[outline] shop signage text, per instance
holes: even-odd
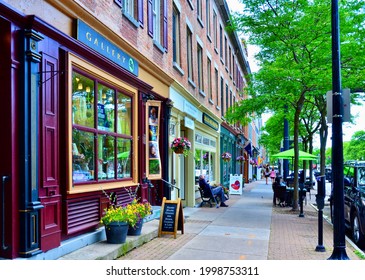
[[[212,118],[208,115],[204,113],[203,114],[203,123],[209,126],[217,131],[219,130],[219,123]]]
[[[88,46],[96,51],[119,65],[123,68],[135,75],[138,76],[138,62],[123,51],[104,37],[89,26],[80,20],[77,20],[77,39]]]

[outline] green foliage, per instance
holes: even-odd
[[[343,146],[344,154],[344,160],[365,160],[365,131],[356,131],[349,142],[345,142]]]
[[[232,16],[232,27],[249,36],[248,43],[259,47],[261,52],[255,56],[261,70],[251,75],[249,84],[244,93],[248,97],[226,113],[226,117],[229,122],[239,121],[245,125],[265,112],[270,112],[275,115],[283,114],[285,106],[289,109],[286,114],[292,129],[295,125],[298,131],[291,131],[305,136],[309,133],[313,133],[318,129],[319,116],[326,116],[326,105],[325,93],[332,88],[331,15],[331,0],[316,0],[312,1],[302,0],[293,1],[281,0],[274,1],[258,0],[244,0],[245,8],[243,12]],[[343,82],[343,87],[358,88],[364,88],[364,69],[362,59],[365,55],[365,49],[362,43],[365,39],[364,22],[365,15],[364,10],[365,5],[364,1],[350,0],[340,2],[341,59]],[[270,151],[268,138],[273,139],[283,133],[272,133],[268,131],[262,137],[261,141]],[[306,129],[298,123],[300,118],[304,120],[315,120],[304,124]],[[351,95],[353,102],[359,96],[355,93]],[[302,114],[308,111],[310,105],[312,114]],[[280,143],[280,141],[274,140],[271,142]]]

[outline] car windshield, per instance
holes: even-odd
[[[365,167],[359,167],[358,170],[358,185],[361,186],[365,186]]]

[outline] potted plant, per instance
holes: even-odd
[[[141,233],[144,218],[152,213],[150,203],[147,202],[143,203],[138,202],[137,199],[133,199],[131,203],[126,206],[126,210],[130,216],[128,223],[129,224],[128,235],[140,235]]]
[[[221,158],[222,158],[224,162],[229,162],[231,160],[232,156],[229,152],[224,152],[223,154],[222,152]]]
[[[178,137],[174,139],[170,145],[171,149],[177,154],[182,154],[186,157],[187,156],[189,151],[191,148],[191,142],[185,137]]]
[[[130,213],[125,207],[113,205],[106,209],[105,208],[105,213],[101,219],[101,223],[105,226],[106,235],[108,243],[117,244],[125,243],[128,230],[128,224],[134,220],[134,214]]]

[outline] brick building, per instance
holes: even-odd
[[[244,148],[249,143],[257,148],[258,122],[245,127],[227,124],[223,116],[228,108],[243,97],[240,92],[245,85],[250,72],[246,50],[235,33],[227,33],[225,26],[230,13],[224,0],[126,0],[24,1],[6,0],[0,2],[1,78],[3,85],[3,99],[0,122],[2,127],[0,173],[2,177],[0,230],[1,240],[0,257],[12,259],[19,257],[46,257],[45,253],[59,254],[63,241],[92,232],[94,242],[104,237],[99,223],[103,210],[109,203],[107,195],[115,193],[119,205],[130,203],[130,193],[135,191],[142,200],[158,206],[164,197],[173,198],[180,197],[186,206],[195,206],[198,198],[195,185],[197,176],[202,173],[208,174],[210,181],[228,184],[230,174],[242,173],[247,180],[252,171],[247,164],[250,158]],[[187,158],[173,153],[169,147],[172,140],[180,136],[186,136],[193,145]],[[228,163],[222,161],[221,152],[230,152],[234,159]],[[234,158],[239,155],[246,155],[246,164],[237,163]]]

